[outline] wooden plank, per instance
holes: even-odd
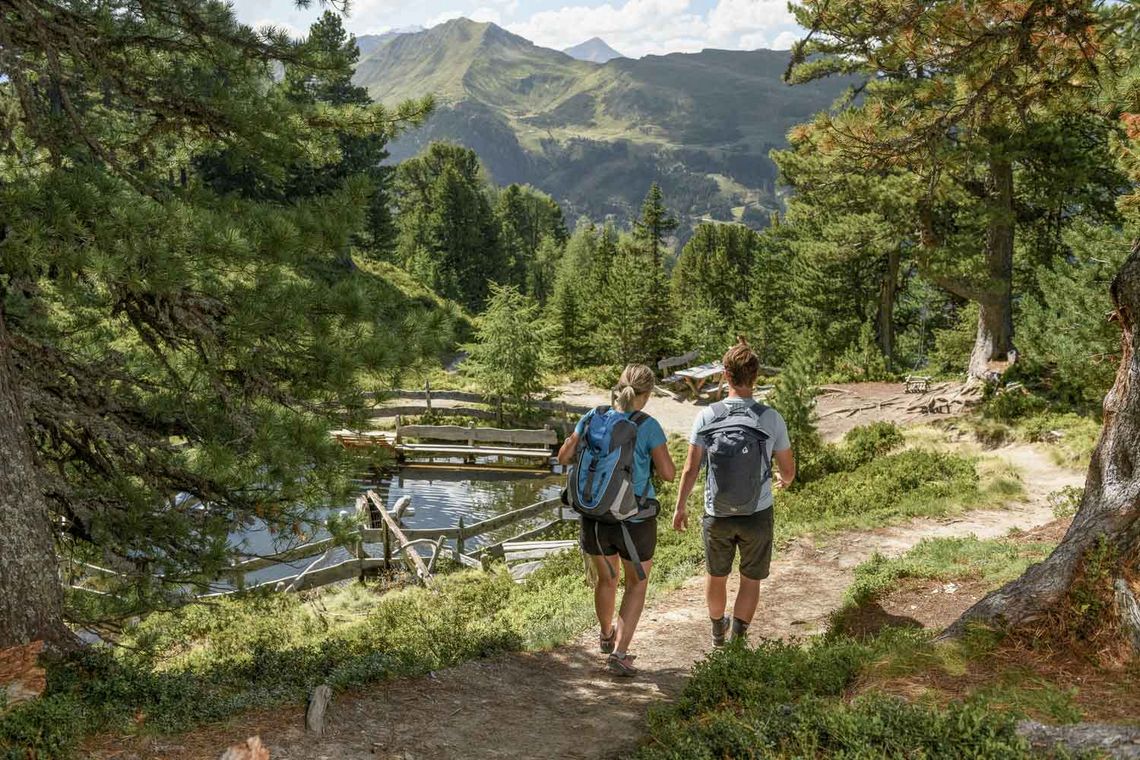
[[[337,542],[335,537],[314,542],[303,544],[277,554],[245,560],[232,565],[228,572],[246,573],[277,565],[305,559],[323,553],[336,546]]]
[[[525,540],[514,540],[503,543],[504,551],[508,552],[550,548],[564,548],[576,546],[579,543],[571,538],[566,540],[531,541]]]
[[[546,511],[557,507],[560,500],[556,498],[541,502],[479,522],[472,524],[464,529],[464,537],[469,538],[506,526],[525,518],[541,514]]]
[[[555,445],[558,441],[558,436],[553,429],[531,430],[507,430],[492,428],[446,426],[407,425],[399,427],[398,432],[401,439],[411,438],[440,441],[490,443],[502,443],[518,445]]]
[[[407,559],[414,568],[417,576],[423,584],[429,583],[431,576],[423,559],[414,548],[408,545],[409,539],[396,521],[387,511],[384,504],[372,490],[367,490],[366,495],[379,510],[380,515],[386,526],[395,538]]]
[[[680,356],[662,359],[658,363],[659,370],[664,371],[673,367],[682,366],[689,364],[696,360],[699,356],[699,351],[694,350]]]
[[[538,537],[546,533],[564,521],[556,519],[546,523],[536,528],[513,537],[504,541],[484,547],[473,555],[482,558],[486,556],[490,556],[503,557],[505,552],[503,548],[506,544],[519,542]]]
[[[408,540],[433,539],[443,534],[449,539],[457,539],[459,532],[457,528],[426,528],[424,529],[403,529],[403,533]],[[384,527],[379,528],[361,530],[362,537],[365,543],[377,544],[383,542]]]
[[[420,444],[401,444],[398,450],[408,454],[425,454],[465,456],[503,456],[529,458],[553,458],[553,453],[548,449],[525,449],[471,446]]]
[[[463,566],[474,569],[482,569],[482,564],[476,559],[470,556],[461,553],[453,555],[453,558]]]
[[[540,549],[504,551],[505,561],[510,562],[526,561],[546,558],[551,555],[574,549],[578,546],[578,542],[570,541],[567,545]]]
[[[426,406],[415,406],[401,405],[399,406],[379,406],[372,409],[369,414],[369,418],[374,420],[394,418],[400,416],[419,416],[424,415],[431,411],[442,415],[464,417],[489,421],[498,419],[497,413],[491,410],[479,408],[462,406],[452,407],[441,407],[437,405],[433,410]]]

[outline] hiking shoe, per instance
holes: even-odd
[[[606,654],[610,654],[614,652],[616,641],[617,629],[616,625],[611,624],[611,632],[608,637],[603,635],[599,631],[599,645],[601,653]]]
[[[615,675],[623,677],[631,677],[637,674],[637,670],[633,663],[635,656],[627,654],[624,658],[620,658],[615,654],[610,654],[607,659],[606,666],[609,672]]]
[[[731,625],[731,640],[734,642],[739,642],[746,645],[748,640],[748,629],[749,625],[733,617]]]
[[[729,630],[730,621],[728,616],[724,615],[720,620],[711,620],[712,626],[712,643],[713,647],[724,647],[726,640],[726,635]]]

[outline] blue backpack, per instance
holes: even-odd
[[[635,548],[625,523],[629,519],[655,517],[656,504],[646,499],[650,481],[641,495],[636,494],[633,482],[633,469],[638,429],[650,416],[640,411],[628,416],[603,405],[587,413],[575,460],[568,473],[567,504],[582,515],[601,523],[620,524],[628,551],[640,579],[645,577]]]

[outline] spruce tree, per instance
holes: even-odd
[[[535,300],[522,294],[513,286],[492,285],[487,310],[478,318],[475,342],[465,347],[469,355],[463,364],[464,371],[470,375],[486,396],[502,400],[509,408],[524,412],[528,408],[533,396],[543,390],[543,373],[547,365],[545,351],[545,331],[539,318],[539,306]]]
[[[261,34],[238,24],[225,3],[113,2],[22,3],[0,10],[0,110],[7,115],[0,157],[0,541],[5,558],[0,576],[0,648],[37,639],[69,644],[57,554],[116,570],[101,602],[103,614],[126,616],[175,599],[218,576],[233,557],[229,531],[257,518],[276,531],[309,521],[311,506],[328,504],[348,488],[345,458],[328,436],[329,427],[353,424],[363,407],[360,378],[408,362],[434,343],[413,330],[415,309],[386,299],[384,282],[341,265],[351,237],[361,229],[372,184],[356,173],[324,191],[289,201],[240,193],[221,194],[196,170],[197,158],[227,153],[234,167],[252,167],[255,177],[285,179],[298,165],[331,167],[343,160],[342,136],[388,138],[427,104],[408,104],[393,111],[374,105],[335,105],[290,97],[272,78],[277,63],[322,75],[326,63],[280,33]]]
[[[423,154],[399,165],[394,186],[395,204],[399,211],[398,260],[427,286],[473,310],[483,309],[491,283],[510,279],[509,263],[501,239],[501,231],[489,199],[489,185],[476,154],[467,148],[445,143],[433,143]]]

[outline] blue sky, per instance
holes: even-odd
[[[800,32],[786,9],[786,0],[413,0],[353,0],[346,26],[357,35],[414,25],[429,26],[460,16],[498,24],[541,45],[561,49],[598,35],[625,55],[635,56],[673,52],[692,52],[707,48],[742,49],[770,48],[787,49]],[[232,0],[241,21],[257,25],[273,24],[301,34],[320,12],[317,1],[309,11],[298,11],[293,0]]]

